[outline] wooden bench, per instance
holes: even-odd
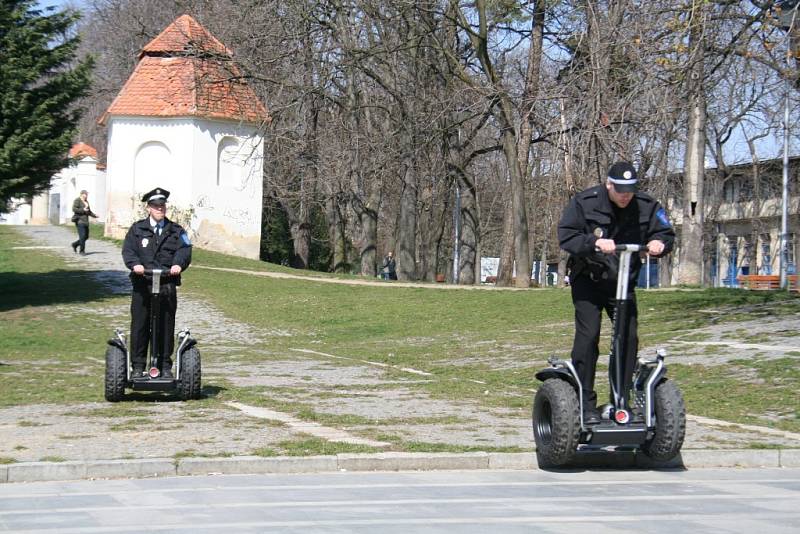
[[[740,287],[745,289],[758,290],[776,290],[780,288],[780,275],[741,275],[736,278]],[[793,275],[787,275],[787,291],[800,293],[800,281],[797,274]]]
[[[745,289],[756,290],[775,290],[780,288],[780,277],[777,275],[741,275],[736,278],[739,286]]]

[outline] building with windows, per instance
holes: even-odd
[[[100,121],[108,127],[106,236],[123,237],[131,223],[143,216],[142,194],[157,186],[170,190],[168,217],[184,226],[189,232],[194,244],[200,247],[250,258],[258,258],[260,245],[262,193],[263,143],[261,128],[269,119],[268,110],[242,78],[232,59],[232,52],[191,17],[183,14],[141,50],[137,66]]]
[[[782,203],[782,158],[730,166],[723,169],[711,168],[705,170],[705,225],[704,246],[705,252],[704,285],[716,287],[736,287],[738,276],[752,274],[779,274]],[[800,156],[789,160],[789,184],[787,254],[787,274],[795,274],[799,260],[797,248],[800,235],[800,193],[797,188],[800,174]],[[682,202],[678,185],[675,189],[677,195],[668,201],[668,208],[677,228],[679,235],[682,216]],[[672,261],[680,262],[679,246]],[[678,270],[673,268],[673,284]],[[680,185],[680,175],[674,181]]]

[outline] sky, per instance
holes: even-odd
[[[82,0],[39,0],[37,3],[38,7],[43,8],[49,7],[51,6],[59,8],[68,7],[66,6],[81,8],[84,3]]]

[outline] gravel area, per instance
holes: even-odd
[[[256,366],[231,366],[224,357],[241,347],[261,344],[276,336],[290,336],[286,331],[262,332],[226,317],[211,304],[181,293],[176,326],[190,325],[203,354],[204,384],[210,384],[223,372],[235,385],[302,388],[301,392],[283,400],[307,404],[317,412],[337,417],[333,421],[343,421],[350,415],[353,421],[336,426],[353,434],[371,438],[398,435],[409,441],[487,447],[514,447],[533,449],[529,410],[487,410],[466,402],[450,402],[429,398],[410,387],[416,382],[437,379],[409,371],[400,379],[388,380],[383,368],[339,355],[334,360],[297,346],[304,352],[290,351],[280,359],[269,359]],[[298,436],[299,430],[278,422],[252,417],[231,406],[209,406],[199,403],[151,401],[141,394],[142,402],[128,403],[123,411],[103,402],[66,406],[34,405],[0,409],[0,456],[21,461],[36,461],[51,458],[74,460],[169,457],[183,454],[210,455],[246,455]],[[109,242],[89,239],[86,256],[74,255],[69,245],[74,233],[72,228],[53,226],[17,227],[39,245],[50,247],[74,268],[88,270],[114,294],[127,294],[131,288],[117,247]],[[699,422],[689,418],[685,448],[743,448],[753,443],[797,447],[798,435],[721,426],[709,421]],[[773,318],[763,331],[773,336],[769,343],[782,346],[778,349],[762,348],[758,352],[769,357],[780,357],[800,342],[793,332],[800,330],[800,317]],[[746,327],[752,335],[754,325],[740,324],[698,330],[703,342],[741,343],[736,334]],[[675,342],[671,348],[672,354],[686,361],[708,361],[708,346]],[[104,311],[122,326],[127,325],[127,303]],[[752,355],[752,349],[727,347],[716,360]]]

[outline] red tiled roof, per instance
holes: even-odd
[[[161,54],[172,55],[179,53],[188,54],[202,52],[231,57],[232,52],[189,15],[182,15],[166,28],[155,38],[146,45],[140,53],[140,58],[146,55],[157,55]]]
[[[76,159],[88,156],[96,160],[98,159],[98,155],[97,150],[93,147],[87,144],[82,142],[78,142],[71,147],[68,154],[68,158]]]
[[[168,27],[142,50],[139,63],[119,94],[101,119],[102,124],[109,115],[174,117],[187,116],[254,122],[269,120],[268,111],[252,90],[241,78],[241,74],[231,60],[231,52],[188,15],[183,15]]]

